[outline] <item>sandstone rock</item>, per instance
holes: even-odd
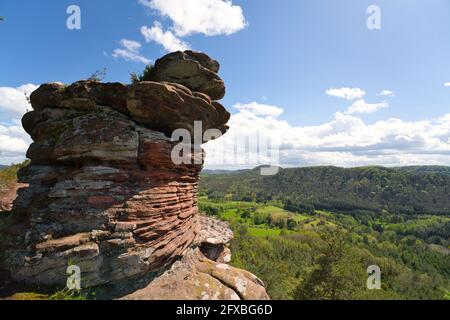
[[[201,121],[203,133],[209,129],[218,129],[224,134],[228,128],[225,124],[229,119],[230,115],[221,105],[216,103],[212,104],[210,100],[205,95],[194,94],[184,86],[167,83],[151,82],[140,82],[130,87],[128,94],[128,102],[127,106],[131,116],[134,120],[154,130],[164,132],[167,136],[171,136],[173,132],[178,129],[187,129],[193,138],[194,131],[194,121]]]
[[[223,249],[215,260],[215,261],[219,263],[226,264],[230,263],[232,259],[232,254],[231,250],[227,247],[224,247]]]
[[[57,82],[52,82],[54,83],[49,83],[41,85],[38,89],[31,93],[30,97],[31,103],[34,109],[39,109],[47,107],[59,107],[61,103],[62,97],[64,94],[66,87],[63,83]]]
[[[101,83],[96,81],[86,80],[76,82],[69,86],[57,82],[45,84],[41,86],[29,96],[34,110],[38,110],[46,108],[59,108],[81,110],[90,110],[96,105],[113,107],[122,112],[127,113],[126,100],[127,86],[120,83]]]
[[[214,100],[219,100],[223,98],[225,94],[225,84],[216,73],[219,71],[219,63],[202,53],[187,51],[183,52],[179,51],[167,55],[157,60],[153,69],[148,78],[143,80],[152,81],[163,81],[181,84],[187,87],[193,91],[201,92],[206,94]]]
[[[134,131],[135,124],[118,112],[106,107],[93,107],[89,112],[81,114],[72,118],[51,119],[46,121],[35,120],[33,129],[27,127],[35,141],[27,152],[27,157],[35,161],[33,163],[42,163],[58,161],[70,161],[74,162],[99,161],[128,162],[136,159],[139,145],[139,138],[138,133]],[[42,112],[47,113],[46,109],[39,111],[32,112],[37,115]],[[27,116],[28,119],[33,116]],[[114,126],[110,125],[114,122]]]
[[[105,84],[92,81],[80,81],[68,86],[60,83],[45,84],[30,95],[34,111],[27,113],[21,122],[34,141],[27,153],[32,163],[18,172],[20,188],[13,206],[13,214],[0,232],[5,238],[0,244],[3,259],[0,265],[10,273],[15,281],[34,286],[65,286],[67,278],[66,271],[69,262],[81,267],[83,288],[114,286],[124,283],[127,288],[158,272],[168,272],[174,276],[157,278],[150,283],[150,287],[161,288],[159,296],[142,296],[163,299],[169,295],[165,281],[170,281],[180,297],[199,283],[208,284],[211,288],[190,294],[192,299],[203,298],[267,298],[262,282],[251,274],[222,264],[230,261],[230,252],[227,246],[233,235],[226,224],[207,217],[198,217],[197,195],[199,174],[202,168],[204,152],[192,146],[193,141],[183,143],[195,151],[186,158],[192,162],[179,164],[172,161],[171,152],[178,143],[168,138],[174,129],[183,128],[192,133],[195,120],[203,121],[203,131],[214,127],[225,133],[230,115],[221,104],[214,102],[205,93],[195,92],[178,83],[143,82],[130,86],[114,83]],[[219,65],[202,53],[183,53],[187,60],[199,65],[201,76],[218,71]],[[169,271],[176,260],[175,270],[190,270],[191,282],[184,287],[181,273]],[[212,76],[202,80],[204,86],[217,80]]]
[[[246,271],[235,268],[225,264],[221,264],[211,261],[204,257],[200,251],[191,249],[183,256],[182,260],[175,262],[171,268],[162,275],[155,279],[146,287],[131,294],[122,297],[122,300],[265,300],[269,299],[261,280]]]
[[[19,172],[19,180],[30,185],[20,191],[15,204],[27,226],[20,241],[5,250],[11,258],[8,267],[16,280],[39,285],[65,285],[67,260],[79,266],[86,277],[85,288],[136,277],[167,266],[180,257],[193,242],[197,232],[195,216],[197,212],[197,181],[202,165],[175,165],[171,160],[171,152],[175,144],[162,133],[141,126],[132,119],[112,108],[97,105],[93,108],[66,112],[54,112],[60,107],[39,109],[24,117],[27,129],[35,140],[27,154],[33,163]]]
[[[207,55],[205,53],[192,51],[187,49],[184,53],[186,57],[197,61],[204,67],[214,72],[214,73],[218,73],[219,69],[220,69],[220,65],[218,61],[212,59]]]
[[[129,87],[119,83],[101,83],[93,81],[80,81],[68,86],[61,83],[54,83],[44,84],[31,94],[30,98],[34,111],[26,114],[22,120],[23,127],[31,135],[34,140],[44,137],[46,139],[57,136],[65,129],[72,129],[73,123],[79,120],[80,116],[96,116],[101,112],[111,113],[115,110],[124,115],[131,113],[132,119],[150,129],[162,132],[170,137],[175,129],[186,129],[193,135],[194,121],[201,121],[203,132],[209,129],[218,129],[224,134],[228,128],[226,124],[230,117],[229,112],[220,104],[212,101],[208,95],[197,92],[193,92],[183,85],[175,83],[141,82]],[[36,152],[45,152],[46,146],[40,145]]]
[[[214,218],[202,215],[199,215],[197,218],[201,227],[197,240],[199,244],[224,245],[229,244],[233,238],[233,234],[228,223]]]
[[[231,260],[231,252],[228,246],[233,238],[233,233],[227,223],[214,218],[202,215],[198,215],[197,218],[200,228],[195,242],[204,256],[211,260],[221,263],[229,263]]]

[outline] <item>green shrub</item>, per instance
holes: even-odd
[[[130,73],[131,83],[133,84],[137,83],[141,81],[151,81],[152,79],[152,74],[151,74],[154,69],[154,66],[150,64],[146,66],[142,74],[138,74],[135,72]]]
[[[17,174],[18,170],[28,165],[30,161],[28,160],[20,164],[17,164],[9,166],[0,170],[0,188],[5,187],[12,183],[17,182]]]
[[[90,81],[99,82],[103,81],[106,75],[106,68],[104,68],[99,70],[98,70],[93,73],[87,80]]]

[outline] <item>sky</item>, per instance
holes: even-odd
[[[371,165],[397,166],[410,165],[450,165],[450,2],[446,0],[341,0],[238,0],[57,0],[0,0],[0,42],[0,165],[22,161],[31,141],[20,125],[21,116],[30,108],[25,97],[43,83],[54,81],[68,83],[87,78],[96,71],[106,68],[105,81],[129,82],[131,72],[140,72],[149,63],[171,51],[189,49],[205,52],[221,63],[220,75],[227,85],[227,96],[221,101],[232,114],[229,132],[221,139],[207,144],[207,168],[249,167],[271,161],[275,153],[280,166],[337,165],[347,167]],[[271,156],[245,154],[236,147],[236,140],[256,135],[262,140],[270,140]],[[76,25],[71,8],[75,4],[80,10],[80,29],[70,29],[67,25]],[[234,154],[233,160],[225,161],[218,154]]]

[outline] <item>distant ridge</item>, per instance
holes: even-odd
[[[399,167],[393,168],[399,170],[406,172],[415,173],[433,173],[450,174],[450,166],[407,166],[403,167]]]
[[[279,173],[273,176],[261,176],[258,169],[231,171],[221,174],[204,174],[200,184],[200,192],[205,193],[211,198],[222,198],[230,195],[234,200],[263,202],[273,200],[279,200],[288,205],[291,211],[310,211],[314,209],[339,211],[351,213],[358,211],[365,211],[380,213],[384,210],[397,214],[429,214],[448,215],[450,211],[450,200],[448,196],[450,188],[450,167],[440,166],[423,166],[394,168],[376,167],[342,168],[329,166],[317,167],[291,168],[280,169]]]
[[[218,170],[210,169],[206,169],[202,171],[202,174],[215,175],[227,174],[236,173],[252,170],[254,169],[235,170],[229,169],[231,170],[221,169],[216,169]]]
[[[335,166],[318,166],[296,167],[290,167],[285,169],[300,169],[323,168],[350,169],[376,168],[389,169],[412,173],[429,173],[450,174],[450,166],[426,165],[421,166],[406,166],[396,167],[374,166],[369,166],[351,167],[347,168]],[[260,166],[250,169],[206,169],[201,172],[204,174],[208,174],[215,175],[226,174],[239,173],[258,170],[262,166]],[[280,167],[281,171],[285,168]]]

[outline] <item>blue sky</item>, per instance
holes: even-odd
[[[0,165],[21,159],[27,139],[16,125],[22,111],[21,103],[7,97],[15,89],[24,91],[22,85],[58,81],[69,83],[88,76],[98,69],[107,68],[106,81],[129,82],[129,73],[144,69],[142,61],[155,60],[180,43],[195,50],[203,51],[221,62],[220,74],[227,84],[227,96],[222,101],[234,115],[235,131],[242,132],[240,125],[253,121],[252,129],[279,135],[282,140],[282,164],[291,165],[331,164],[349,166],[372,164],[389,165],[424,164],[450,164],[450,86],[444,85],[450,82],[450,2],[446,0],[413,1],[409,0],[342,0],[282,0],[234,1],[212,0],[131,0],[127,1],[111,0],[44,0],[40,1],[0,0],[0,15],[6,18],[0,24],[0,37],[2,44],[0,59],[0,136]],[[81,10],[81,30],[68,30],[66,25],[68,5],[78,5]],[[366,24],[369,14],[365,11],[374,3],[381,9],[381,30],[369,30]],[[134,53],[134,61],[126,61],[118,50]],[[270,106],[274,112],[253,112],[265,107]],[[144,25],[153,35],[146,38],[142,31]],[[186,9],[186,16],[179,20],[179,8]],[[338,98],[348,91],[355,97]],[[158,31],[166,35],[158,41]]]

